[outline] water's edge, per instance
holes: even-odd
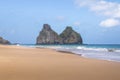
[[[90,58],[94,59],[103,60],[111,61],[120,62],[120,45],[99,45],[101,46],[97,45],[91,45],[93,46],[89,45],[21,45],[24,46],[28,47],[41,48],[48,48],[53,49],[59,52],[67,53],[72,54],[76,54],[85,58]]]

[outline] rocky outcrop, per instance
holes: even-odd
[[[60,35],[60,36],[62,39],[63,44],[82,44],[82,40],[81,35],[73,30],[72,27],[69,26],[67,27],[66,28]]]
[[[82,39],[80,35],[81,34],[79,34],[72,29],[72,27],[68,27],[59,35],[54,31],[51,29],[50,25],[46,24],[45,25],[44,23],[43,28],[40,32],[38,37],[37,38],[36,44],[82,44]]]
[[[57,33],[51,29],[50,25],[46,24],[44,24],[43,27],[42,31],[40,32],[38,37],[37,38],[37,43],[35,44],[56,44],[61,43],[61,40]]]
[[[9,41],[4,39],[1,37],[0,38],[0,44],[10,44],[10,42]]]

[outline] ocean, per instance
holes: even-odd
[[[25,44],[21,46],[33,47],[42,48],[50,48],[54,49],[58,51],[62,51],[73,52],[71,53],[76,54],[86,58],[91,58],[103,60],[113,61],[120,62],[120,45],[116,44],[86,44],[82,45],[74,44],[70,45],[72,44],[68,45],[41,45],[27,44],[27,45]]]

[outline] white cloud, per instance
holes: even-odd
[[[77,22],[74,22],[74,26],[80,26],[80,22],[79,21],[75,21]]]
[[[58,16],[55,18],[59,21],[64,21],[65,19],[65,17],[63,16]]]
[[[92,3],[97,1],[95,0],[75,0],[75,4],[80,7],[85,6],[90,6],[92,4],[94,4]]]
[[[107,19],[101,22],[100,25],[100,26],[107,27],[112,27],[119,26],[120,25],[120,21],[116,19],[114,19],[110,18],[112,19]]]
[[[80,7],[87,7],[92,11],[107,18],[111,18],[112,20],[113,23],[114,22],[120,22],[120,3],[107,1],[105,0],[76,0],[75,3]],[[107,21],[107,22],[110,21],[111,21],[111,20],[107,19],[107,20],[101,22],[103,23]],[[114,25],[111,23],[111,27],[112,26],[118,26],[114,24]],[[117,24],[119,23],[115,23]],[[116,20],[117,18],[117,21]]]
[[[10,34],[15,34],[16,31],[13,29],[12,29],[7,32]]]
[[[103,0],[76,0],[75,3],[80,7],[85,6],[83,7],[88,7],[90,10],[103,15],[106,16],[114,17],[119,18],[120,18],[120,4],[115,2],[110,2]]]

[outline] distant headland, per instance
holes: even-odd
[[[6,40],[1,37],[0,38],[0,44],[12,44],[7,40]]]
[[[72,27],[68,26],[66,28],[59,36],[54,30],[53,31],[49,24],[45,24],[44,23],[43,28],[40,32],[36,40],[36,44],[82,44],[83,43],[81,35],[72,29]]]

